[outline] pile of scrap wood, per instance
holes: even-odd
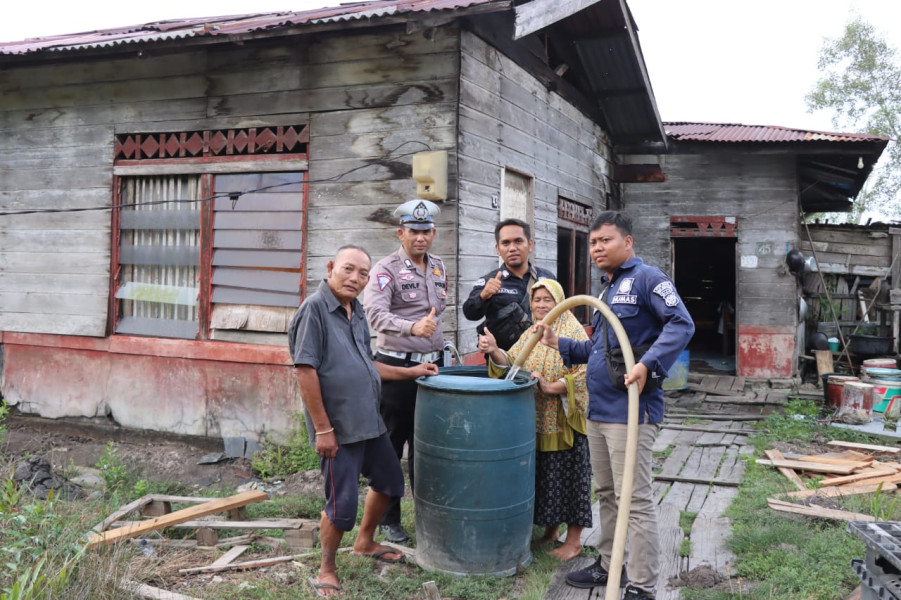
[[[196,540],[180,539],[167,539],[163,537],[144,538],[144,542],[154,546],[195,547],[232,547],[209,566],[179,570],[183,574],[220,572],[230,570],[244,570],[291,562],[304,555],[295,554],[243,562],[234,562],[254,540],[287,544],[292,550],[312,548],[318,538],[318,521],[303,519],[247,519],[245,509],[247,505],[269,499],[263,491],[249,491],[225,498],[209,498],[150,494],[117,510],[93,528],[87,540],[87,548],[91,549],[126,540],[135,541],[146,534],[169,528],[187,528],[196,530]],[[253,533],[219,540],[217,530],[234,530],[235,529],[253,531],[280,529],[284,531],[285,538],[265,538]],[[153,595],[165,591],[134,582],[127,582],[122,585],[133,593],[146,597],[161,598],[188,598],[177,594]],[[121,520],[134,513],[141,513],[147,519],[128,521]],[[172,503],[194,504],[188,508],[172,511]],[[215,519],[216,513],[227,513],[228,519]]]
[[[780,495],[788,499],[767,498],[768,506],[773,510],[821,518],[854,521],[872,521],[876,519],[871,515],[796,503],[789,500],[807,500],[811,498],[836,498],[875,492],[894,492],[901,481],[901,463],[894,460],[900,452],[901,448],[839,441],[831,441],[828,445],[834,447],[835,451],[814,455],[783,454],[777,450],[765,450],[766,459],[757,460],[758,464],[776,467],[798,490]],[[813,490],[802,480],[801,475],[818,479]]]

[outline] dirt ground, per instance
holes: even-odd
[[[196,490],[214,486],[226,489],[257,482],[280,493],[315,493],[321,491],[321,477],[318,472],[300,473],[286,479],[273,482],[261,482],[254,472],[249,460],[243,458],[225,459],[212,464],[197,464],[206,456],[223,452],[224,448],[221,440],[130,431],[96,422],[75,422],[63,420],[49,420],[13,414],[7,420],[8,431],[2,453],[5,463],[13,466],[23,458],[32,455],[41,455],[49,460],[55,472],[68,476],[75,471],[89,475],[104,454],[106,443],[114,441],[116,453],[127,467],[136,471],[140,478],[160,482],[176,482]]]

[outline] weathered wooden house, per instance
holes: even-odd
[[[621,146],[663,143],[664,136],[630,13],[624,0],[532,1],[516,5],[508,0],[386,0],[311,11],[157,22],[134,27],[0,44],[0,391],[20,411],[48,417],[107,418],[122,426],[197,435],[256,438],[284,432],[301,406],[286,346],[285,328],[296,306],[325,273],[325,263],[342,243],[364,244],[376,258],[396,248],[392,208],[416,195],[410,155],[425,150],[448,152],[448,186],[434,251],[446,258],[451,282],[445,333],[466,353],[475,350],[474,324],[464,320],[458,306],[476,278],[496,264],[492,226],[501,218],[516,216],[533,222],[537,263],[558,272],[571,294],[590,290],[586,246],[588,218],[621,195],[612,171]]]
[[[646,166],[647,178],[656,184],[624,184],[623,199],[625,208],[637,216],[635,236],[638,252],[672,275],[698,327],[691,347],[735,357],[737,375],[755,378],[789,378],[797,373],[799,353],[804,353],[796,341],[803,338],[803,320],[800,315],[801,281],[789,272],[785,260],[788,251],[806,239],[799,215],[821,212],[848,211],[889,139],[862,134],[813,132],[782,127],[703,123],[666,123],[666,150],[647,147],[641,162],[657,164],[656,170]]]

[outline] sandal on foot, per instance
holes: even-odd
[[[344,589],[339,585],[326,582],[321,582],[311,577],[306,580],[318,597],[330,597],[333,595],[341,595]],[[334,594],[327,594],[326,591],[336,592]]]
[[[352,553],[357,556],[363,556],[371,558],[374,560],[392,564],[405,562],[405,557],[402,553],[399,558],[390,558],[385,555],[390,554],[397,554],[401,552],[390,548],[385,548],[370,554]]]

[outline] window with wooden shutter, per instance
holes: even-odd
[[[117,211],[114,216],[114,246],[113,317],[115,333],[191,339],[220,339],[258,343],[281,343],[290,319],[303,297],[307,153],[307,126],[281,126],[245,129],[118,135],[116,139]]]

